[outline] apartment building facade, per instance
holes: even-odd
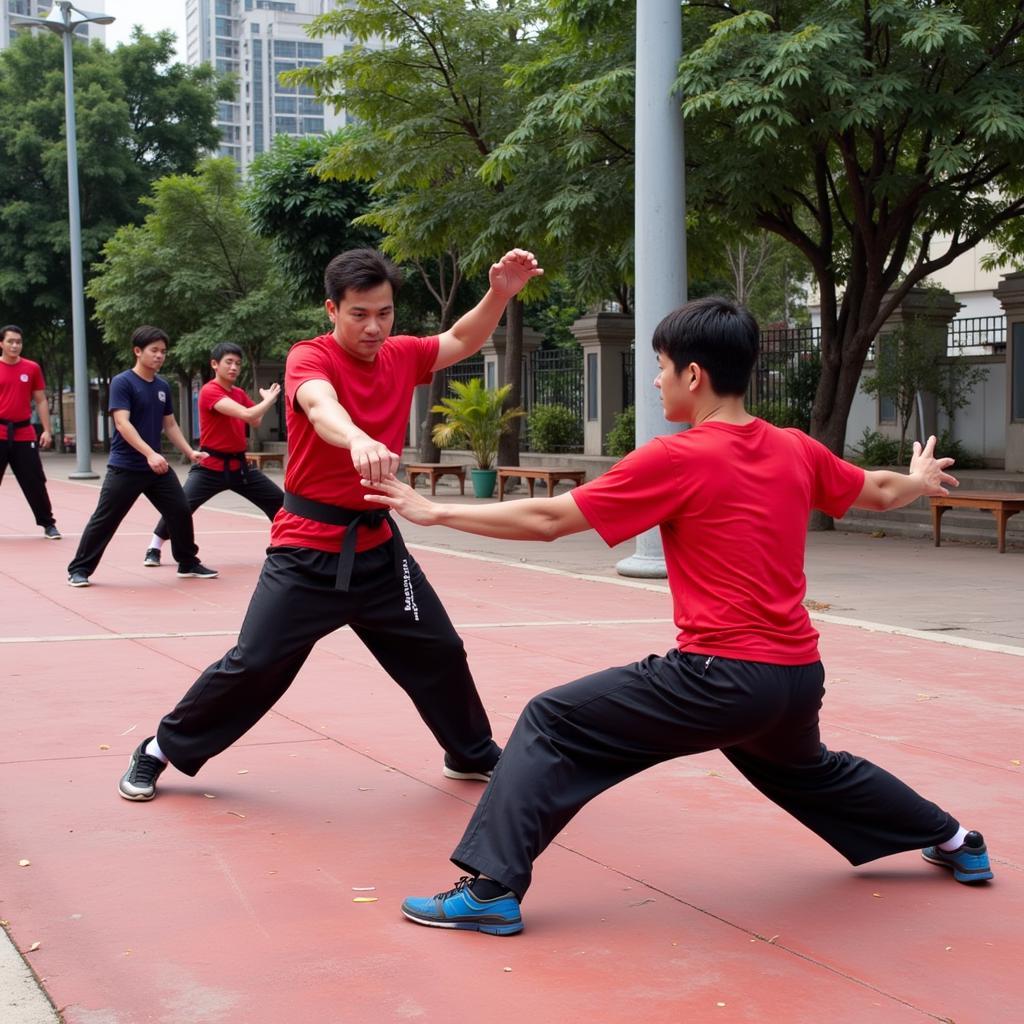
[[[326,57],[343,52],[351,42],[335,36],[313,41],[304,31],[314,18],[336,7],[337,0],[187,0],[185,53],[188,64],[210,63],[220,71],[235,74],[239,86],[235,99],[219,105],[218,122],[222,136],[219,154],[233,157],[243,176],[255,158],[270,148],[276,135],[300,136],[326,134],[346,124],[346,113],[318,102],[310,88],[285,86],[278,79],[282,72],[319,64]]]

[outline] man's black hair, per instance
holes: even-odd
[[[759,350],[759,327],[752,315],[743,307],[727,299],[715,296],[698,299],[685,304],[666,316],[655,329],[652,341],[654,350],[670,359],[677,373],[691,363],[696,363],[709,375],[714,393],[721,395],[744,396]]]
[[[325,296],[337,305],[342,301],[348,289],[358,292],[366,291],[387,282],[391,284],[393,296],[397,296],[403,280],[402,275],[398,268],[389,258],[379,251],[371,248],[362,248],[348,251],[335,256],[328,264],[324,274]]]
[[[134,330],[131,337],[131,345],[133,349],[138,348],[143,349],[153,342],[161,340],[167,345],[169,345],[169,337],[167,333],[160,328],[149,325],[141,325]]]
[[[8,332],[18,333],[24,339],[24,333],[21,327],[14,324],[7,324],[0,328],[0,340],[3,340]]]
[[[211,352],[210,359],[216,362],[220,362],[227,354],[235,355],[240,358],[244,358],[244,353],[240,346],[231,342],[221,342],[216,345]]]

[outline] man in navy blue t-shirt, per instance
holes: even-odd
[[[162,432],[194,464],[206,457],[190,447],[175,419],[167,381],[157,375],[167,355],[168,335],[158,327],[142,326],[134,331],[131,341],[136,362],[133,368],[114,377],[110,384],[109,409],[115,425],[107,471],[96,508],[85,529],[75,555],[68,567],[70,586],[89,587],[91,576],[121,521],[143,493],[163,517],[170,534],[172,553],[178,564],[178,577],[212,579],[219,574],[199,563],[190,509],[178,478],[160,452]]]

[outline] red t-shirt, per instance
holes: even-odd
[[[0,359],[0,419],[18,422],[29,419],[31,415],[31,399],[34,392],[46,388],[40,365],[25,358],[20,358],[18,362],[12,365]],[[35,441],[37,437],[34,427],[30,425],[15,430],[14,441]],[[0,440],[7,440],[7,427],[0,424]]]
[[[241,452],[246,450],[246,423],[242,419],[222,414],[213,408],[222,398],[229,398],[246,408],[252,407],[255,403],[241,387],[226,389],[214,379],[203,385],[199,395],[200,449],[210,448],[227,452]],[[202,468],[217,471],[224,471],[224,460],[211,456],[200,463]],[[240,468],[240,460],[231,458],[229,468],[235,470]]]
[[[319,437],[294,399],[299,388],[305,381],[322,380],[331,383],[341,403],[355,424],[394,453],[402,453],[414,388],[430,381],[440,345],[437,337],[398,336],[387,338],[372,363],[352,358],[330,334],[294,344],[287,356],[285,378],[286,415],[289,455],[284,490],[302,497],[350,509],[381,508],[365,501],[365,493],[348,451],[331,445]],[[271,545],[301,546],[331,552],[339,552],[345,527],[332,526],[291,514],[283,508],[276,514],[271,531]],[[360,552],[385,542],[392,534],[386,523],[374,529],[359,527],[356,548]]]
[[[798,429],[779,429],[759,419],[742,426],[710,421],[675,435],[655,438],[623,459],[602,476],[570,492],[589,523],[610,546],[660,525],[680,651],[786,665],[808,664],[818,660],[817,634],[802,603],[806,590],[804,561],[807,519],[812,507],[836,518],[843,516],[863,488],[865,471],[842,460]]]

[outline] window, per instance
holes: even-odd
[[[275,117],[275,133],[280,134],[297,134],[298,130],[297,119],[294,117]]]
[[[588,422],[598,421],[598,354],[594,352],[588,352],[586,356],[586,380],[587,402],[587,418]]]
[[[324,131],[324,122],[323,118],[315,118],[307,117],[302,119],[302,131],[306,134],[322,134]]]
[[[305,42],[297,42],[297,54],[298,58],[320,60],[323,56],[323,45],[319,43]]]
[[[274,43],[274,52],[275,56],[295,58],[296,54],[296,42],[287,40],[276,40]]]
[[[294,97],[280,96],[275,96],[274,103],[275,112],[279,114],[295,114],[297,107],[297,101]]]

